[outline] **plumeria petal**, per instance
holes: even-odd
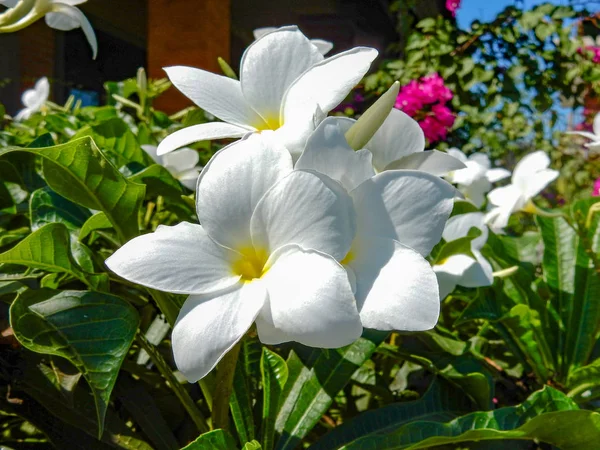
[[[306,169],[318,171],[341,183],[349,192],[364,181],[375,175],[372,165],[372,154],[367,150],[361,150],[357,152],[350,148],[344,136],[344,132],[338,122],[344,122],[344,118],[327,117],[318,127],[308,140],[305,149],[295,165],[295,169]]]
[[[531,176],[540,171],[548,168],[550,164],[550,159],[546,153],[540,150],[540,151],[533,152],[523,157],[517,164],[513,172],[512,179],[513,184],[523,188],[528,184]]]
[[[490,182],[487,178],[483,177],[474,181],[468,185],[460,185],[460,192],[463,193],[466,198],[479,208],[484,204],[487,192],[489,192],[492,186]]]
[[[524,190],[524,195],[528,198],[533,198],[538,194],[547,186],[551,183],[559,176],[559,172],[555,170],[550,169],[546,169],[538,172],[534,175],[528,180]]]
[[[596,140],[600,139],[600,113],[598,113],[594,116],[593,123],[593,129],[594,133],[596,136]]]
[[[189,148],[183,148],[168,154],[163,157],[163,165],[174,172],[179,173],[192,168],[198,164],[199,160],[199,155],[197,151]]]
[[[419,331],[431,329],[437,322],[440,306],[436,277],[428,262],[418,253],[394,240],[385,238],[360,236],[352,249],[352,258],[348,264],[352,269],[356,277],[356,299],[363,327],[381,330],[396,330]]]
[[[84,14],[76,7],[63,3],[57,3],[59,2],[50,4],[50,13],[54,13],[66,16],[66,18],[62,17],[58,23],[59,26],[66,26],[69,21],[78,23],[84,33],[93,53],[93,59],[95,59],[97,55],[98,49],[97,39],[90,23]],[[48,25],[51,26],[52,18],[49,23],[47,20]]]
[[[200,173],[200,167],[196,167],[191,169],[184,171],[178,174],[177,179],[187,188],[192,191],[195,191]]]
[[[304,115],[297,114],[292,120],[289,120],[276,130],[273,135],[290,153],[296,161],[303,151],[307,141],[318,125],[326,116],[318,106],[312,112],[307,110],[303,111]]]
[[[424,151],[425,145],[425,137],[421,128],[417,122],[405,113],[395,108],[391,110],[385,121],[365,147],[370,150],[373,155],[373,164],[376,169],[381,172],[391,163],[411,154]]]
[[[276,129],[281,125],[280,120],[281,105],[286,91],[299,76],[316,63],[323,59],[317,48],[294,26],[280,28],[275,31],[268,33],[250,45],[245,51],[240,64],[240,81],[243,94],[254,110],[258,112],[272,129]]]
[[[396,240],[403,244],[412,248],[424,256],[428,255],[435,244],[440,240],[444,226],[452,210],[455,190],[451,185],[437,177],[423,172],[409,171],[385,171],[366,181],[352,192],[358,220],[358,234],[385,237]]]
[[[311,67],[290,86],[283,100],[283,113],[284,123],[292,119],[296,115],[303,115],[305,110],[313,111],[317,105],[323,112],[327,113],[337,106],[359,82],[369,69],[372,62],[377,56],[377,51],[371,48],[357,47],[329,58]]]
[[[351,343],[359,338],[363,329],[345,269],[331,257],[316,251],[303,249],[298,246],[292,245],[280,249],[271,257],[269,269],[262,278],[269,294],[268,302],[256,321],[259,337],[262,342],[268,344],[276,344],[292,340],[308,346],[323,348],[337,348]]]
[[[511,176],[511,172],[508,170],[501,168],[493,168],[495,169],[491,169],[487,170],[485,175],[487,179],[490,183],[494,183],[507,178]]]
[[[438,283],[439,289],[439,294],[440,300],[445,299],[450,293],[454,291],[457,285],[457,276],[441,271],[437,272],[436,267],[438,266],[434,266],[433,269],[436,275]]]
[[[214,240],[229,248],[247,247],[253,242],[250,233],[250,221],[256,206],[267,191],[279,180],[292,171],[292,162],[289,152],[275,143],[267,133],[252,135],[247,139],[236,142],[216,153],[201,173],[198,183],[197,194],[197,211],[200,222]]]
[[[462,169],[466,166],[464,163],[450,155],[436,150],[424,151],[413,153],[393,162],[387,166],[385,170],[413,170],[425,172],[437,176],[444,176],[450,172]]]
[[[210,372],[222,358],[244,335],[250,327],[264,304],[267,296],[262,283],[241,283],[227,290],[207,295],[191,295],[184,304],[180,312],[172,333],[172,344],[175,361],[178,368],[189,382],[194,382],[202,378]]]
[[[163,158],[157,154],[158,147],[153,145],[145,144],[140,146],[152,159],[155,163],[162,165],[163,163]]]
[[[252,239],[254,246],[268,249],[270,253],[287,244],[297,244],[306,249],[316,249],[332,256],[340,261],[347,253],[354,238],[356,227],[356,221],[351,197],[339,184],[326,176],[316,172],[294,171],[276,184],[266,193],[257,206],[251,220]]]
[[[334,45],[332,42],[321,39],[311,39],[311,43],[316,46],[318,50],[322,55],[326,55],[330,51],[333,49]]]
[[[517,186],[511,184],[506,186],[500,187],[493,190],[488,193],[488,199],[491,204],[496,206],[511,205],[517,205],[517,203],[520,203],[521,197],[521,192]]]
[[[467,236],[471,228],[475,227],[481,231],[481,235],[470,242],[473,249],[481,249],[487,241],[489,231],[485,224],[484,218],[484,214],[479,212],[475,212],[473,213],[462,214],[451,217],[447,222],[443,232],[442,236],[445,241],[450,242]]]
[[[50,87],[48,79],[45,77],[41,77],[36,83],[33,89],[26,90],[23,94],[21,99],[24,106],[34,111],[38,111],[48,99]]]
[[[177,131],[169,135],[158,145],[157,155],[164,155],[179,148],[199,141],[229,138],[240,138],[250,132],[245,128],[222,122],[211,122],[190,126]]]
[[[192,294],[210,293],[230,286],[238,282],[239,276],[231,272],[231,262],[238,256],[233,252],[220,246],[210,239],[202,226],[185,222],[173,226],[161,226],[156,232],[143,235],[130,240],[106,260],[105,264],[118,275],[132,282],[156,289],[173,293]]]
[[[201,108],[222,120],[231,124],[250,130],[267,127],[265,123],[260,116],[251,107],[242,93],[240,81],[195,68],[183,66],[173,66],[164,69],[172,83],[186,96]]]

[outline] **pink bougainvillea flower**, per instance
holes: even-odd
[[[447,10],[451,12],[452,16],[455,17],[457,9],[460,7],[461,0],[446,0],[446,6]]]
[[[594,183],[593,189],[592,196],[599,197],[600,197],[600,178],[598,178]]]

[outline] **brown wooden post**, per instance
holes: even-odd
[[[150,78],[160,78],[166,76],[162,68],[173,65],[186,65],[220,73],[217,58],[220,56],[229,61],[230,49],[230,0],[148,0],[148,69]],[[168,113],[172,113],[191,105],[190,101],[173,87],[156,101],[155,107]]]

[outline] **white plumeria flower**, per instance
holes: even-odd
[[[442,179],[424,172],[404,170],[389,170],[376,174],[372,164],[372,156],[368,149],[354,151],[347,143],[340,120],[332,116],[324,120],[310,137],[295,169],[310,169],[323,173],[340,182],[352,197],[357,216],[357,232],[351,250],[342,261],[355,287],[355,295],[363,326],[383,330],[400,330],[417,331],[430,329],[436,324],[439,313],[439,293],[435,274],[425,257],[439,240],[453,206],[454,188]]]
[[[20,121],[28,119],[33,114],[42,110],[43,107],[49,96],[50,89],[49,80],[45,77],[41,77],[36,83],[32,89],[27,90],[23,93],[21,98],[22,102],[25,107],[15,116],[15,120]]]
[[[199,179],[196,200],[200,225],[183,222],[173,227],[161,226],[155,232],[138,237],[127,243],[105,262],[108,267],[123,278],[156,289],[190,295],[183,306],[172,333],[172,343],[176,365],[190,382],[205,376],[255,322],[261,342],[268,344],[296,341],[312,347],[335,348],[349,344],[361,335],[362,326],[346,271],[338,262],[347,254],[355,234],[355,216],[351,199],[338,183],[321,174],[304,171],[292,171],[292,160],[288,151],[265,136],[252,136],[222,149],[211,159]]]
[[[577,131],[567,132],[567,134],[573,134],[583,136],[591,141],[583,145],[589,149],[600,149],[600,113],[597,113],[594,118],[593,123],[593,133],[584,131]]]
[[[250,45],[241,57],[240,81],[198,69],[180,66],[164,68],[170,79],[177,88],[201,108],[223,121],[200,124],[185,128],[170,135],[159,144],[158,154],[163,154],[196,141],[227,138],[239,138],[248,133],[275,130],[275,135],[292,154],[299,155],[309,135],[324,116],[341,102],[366,73],[378,52],[373,48],[357,47],[324,60],[318,49],[294,26],[282,28],[267,34]]]
[[[466,167],[449,173],[445,178],[451,183],[457,184],[460,192],[477,207],[481,207],[485,200],[485,195],[492,188],[492,184],[501,180],[507,178],[511,175],[510,171],[502,168],[491,168],[491,163],[488,155],[483,153],[474,153],[467,157],[465,153],[455,147],[448,150],[448,154],[463,162]]]
[[[467,255],[452,255],[440,263],[433,266],[438,280],[440,292],[440,299],[444,299],[449,294],[459,285],[465,287],[473,287],[488,286],[493,283],[493,270],[490,263],[480,253],[487,240],[489,231],[484,222],[484,213],[474,212],[451,217],[447,223],[442,236],[447,243],[467,236],[471,228],[475,227],[481,231],[481,235],[471,241],[471,252],[475,258]]]
[[[93,58],[96,58],[98,48],[96,36],[90,23],[80,9],[75,6],[86,2],[88,0],[0,0],[0,5],[13,9],[16,13],[15,22],[6,25],[2,28],[16,31],[29,25],[45,15],[46,24],[55,30],[67,31],[81,27],[93,51]]]
[[[152,145],[141,145],[142,149],[158,164],[163,166],[178,180],[186,187],[191,190],[195,190],[198,177],[202,168],[198,166],[199,156],[197,151],[189,148],[183,148],[169,154],[162,156],[157,156],[157,147]]]
[[[550,164],[550,160],[547,154],[540,150],[527,155],[517,164],[512,175],[511,184],[492,190],[488,195],[488,200],[493,207],[486,215],[486,223],[494,230],[500,230],[507,226],[511,213],[521,210],[528,210],[531,205],[531,199],[539,193],[548,185],[558,177],[559,172],[548,168]]]
[[[322,55],[326,55],[330,51],[331,51],[334,46],[332,42],[320,39],[311,39],[310,42],[317,47],[317,48]],[[254,30],[253,33],[255,40],[257,40],[261,38],[267,34],[277,30],[277,27],[262,27]]]

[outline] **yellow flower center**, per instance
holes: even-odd
[[[340,262],[340,264],[345,265],[349,264],[351,262],[355,259],[355,255],[351,249],[344,258]]]
[[[240,257],[232,263],[232,269],[233,273],[240,276],[243,282],[249,282],[255,279],[261,278],[269,269],[266,265],[268,258],[268,252],[263,249],[256,249],[251,246],[238,249]]]
[[[261,123],[254,126],[259,131],[272,130],[276,130],[281,127],[281,123],[278,115],[269,115],[263,117],[264,123]]]

